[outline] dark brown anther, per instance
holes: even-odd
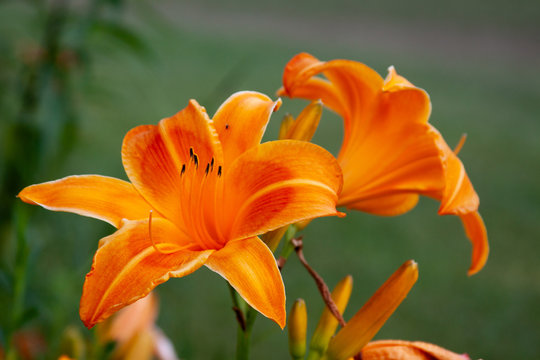
[[[185,173],[186,169],[186,165],[184,164],[183,163],[181,171],[181,175],[183,175]]]
[[[210,164],[208,163],[205,169],[205,175],[208,175],[210,168]]]
[[[193,149],[191,146],[189,150],[190,154],[190,159],[193,159],[194,153]]]
[[[210,170],[213,171],[214,163],[214,157],[212,157],[210,165]]]
[[[195,154],[194,153],[193,160],[193,161],[195,165],[196,169],[198,169],[198,163],[199,165],[198,156]]]
[[[227,123],[225,126],[226,131],[228,129],[229,127],[229,126]]]
[[[217,175],[220,177],[222,174],[222,166],[219,166],[218,169]]]

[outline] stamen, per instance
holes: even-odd
[[[189,151],[190,153],[190,159],[193,159],[194,151],[193,153],[193,149],[191,146]]]
[[[220,177],[221,177],[222,173],[222,166],[219,166],[218,169],[217,176]]]
[[[186,169],[186,165],[184,163],[182,166],[181,172],[181,176],[185,173]]]
[[[466,140],[467,136],[467,134],[465,133],[461,136],[460,140],[456,146],[454,150],[455,155],[459,155],[458,154],[462,148]]]
[[[194,154],[193,159],[195,166],[196,170],[198,169],[198,165],[199,163],[197,154]]]
[[[205,170],[205,175],[208,175],[210,167],[210,163],[208,163]]]
[[[214,163],[214,157],[212,157],[210,165],[210,169],[211,167],[210,171],[213,171]]]

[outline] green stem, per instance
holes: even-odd
[[[15,349],[11,345],[12,337],[15,330],[19,327],[24,311],[24,301],[27,279],[27,269],[29,252],[29,248],[26,237],[26,228],[28,216],[25,205],[17,204],[14,210],[14,221],[16,232],[17,246],[14,271],[14,283],[13,300],[11,312],[11,324],[6,341],[6,360],[16,359]]]
[[[249,359],[249,354],[252,330],[257,313],[254,309],[245,302],[232,286],[229,285],[229,287],[233,303],[233,309],[236,315],[238,326],[237,337],[236,360],[245,360]]]
[[[297,231],[297,227],[293,224],[294,225],[290,225],[285,234],[285,243],[281,251],[280,258],[279,256],[278,262],[278,266],[280,270],[282,269],[289,256],[294,252],[295,248],[294,243],[293,245],[292,240],[296,235]]]
[[[238,328],[237,347],[237,360],[245,360],[249,359],[249,354],[251,342],[251,337],[253,325],[255,320],[257,316],[257,312],[252,308],[248,304],[246,314],[245,330],[240,327]]]

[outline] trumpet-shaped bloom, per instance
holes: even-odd
[[[130,182],[97,175],[73,176],[25,188],[19,195],[23,201],[53,210],[71,212],[104,220],[118,228],[115,233],[101,240],[90,271],[86,276],[80,307],[81,320],[90,328],[121,308],[145,296],[156,286],[172,277],[182,277],[205,265],[225,278],[251,306],[283,327],[285,322],[285,297],[282,279],[271,251],[257,236],[290,223],[314,217],[338,214],[335,207],[342,182],[341,169],[330,153],[315,145],[299,141],[277,141],[260,144],[269,116],[280,104],[259,93],[241,92],[233,95],[219,108],[212,120],[196,101],[191,100],[186,108],[175,115],[160,121],[158,125],[145,125],[134,128],[123,138],[122,161]]]
[[[344,182],[338,205],[378,215],[399,215],[415,207],[420,194],[434,197],[441,202],[439,215],[451,214],[459,216],[473,245],[472,263],[468,274],[474,274],[484,266],[488,253],[487,235],[483,221],[477,211],[479,200],[459,158],[448,146],[438,131],[428,122],[431,106],[428,94],[410,83],[391,67],[387,78],[383,79],[372,69],[361,63],[345,60],[321,61],[304,52],[290,60],[285,69],[283,77],[283,87],[278,93],[294,98],[298,97],[313,100],[321,99],[325,105],[340,115],[344,121],[344,137],[338,160],[343,170]],[[320,74],[327,78],[316,76]]]

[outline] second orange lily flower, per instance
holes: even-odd
[[[479,199],[457,155],[448,146],[439,132],[428,122],[431,106],[428,94],[423,90],[414,86],[391,67],[387,79],[383,78],[373,70],[362,63],[346,60],[321,61],[306,53],[300,53],[288,62],[283,75],[283,87],[278,94],[314,100],[321,99],[323,103],[342,117],[344,121],[344,137],[338,160],[343,170],[344,182],[338,205],[378,215],[399,215],[413,208],[418,201],[419,193],[438,199],[441,203],[439,215],[453,214],[459,216],[473,245],[472,263],[468,271],[471,275],[479,271],[485,264],[488,254],[487,234],[483,221],[478,212]],[[323,74],[327,79],[318,76]]]
[[[145,296],[156,286],[172,277],[182,277],[205,265],[225,278],[251,306],[283,327],[285,323],[285,296],[283,282],[272,253],[257,235],[300,220],[338,214],[335,207],[342,183],[341,169],[332,155],[318,146],[300,141],[276,141],[259,144],[270,115],[281,103],[256,92],[241,92],[233,95],[220,107],[212,120],[196,101],[192,100],[185,109],[155,125],[145,125],[134,128],[124,138],[122,149],[123,165],[131,182],[97,175],[71,176],[59,180],[27,187],[18,195],[23,201],[57,211],[67,211],[104,220],[119,229],[115,233],[101,240],[90,271],[86,277],[80,307],[81,318],[87,327],[91,327],[125,306]]]

